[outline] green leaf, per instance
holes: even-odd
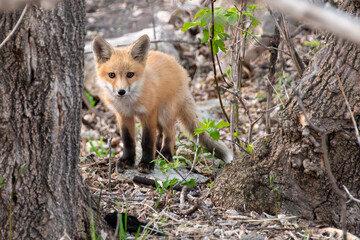
[[[231,68],[228,68],[227,71],[227,75],[230,80],[231,78]]]
[[[223,40],[225,40],[225,38],[222,33],[219,33],[218,36]]]
[[[208,41],[209,39],[209,30],[208,29],[204,29],[203,32],[203,37],[201,41],[201,43],[204,43]]]
[[[225,27],[227,24],[227,20],[224,15],[218,14],[216,15],[214,15],[214,28],[215,32],[224,32]]]
[[[227,127],[231,125],[227,122],[221,121],[214,127],[217,129],[224,127]]]
[[[246,148],[247,151],[251,156],[253,152],[253,144],[251,143],[249,143]]]
[[[28,170],[28,163],[23,163],[25,164],[21,165],[19,173],[22,175],[23,174]]]
[[[200,25],[200,23],[198,22],[185,22],[183,25],[182,29],[180,30],[183,31],[183,32],[188,30],[190,28],[194,26]]]
[[[251,10],[251,12],[254,12],[255,10],[259,5],[260,4],[252,4],[254,5],[250,4],[246,6],[248,7],[247,8]]]
[[[179,179],[175,178],[171,179],[169,182],[169,186],[172,186],[176,184],[177,182],[178,184]]]
[[[186,186],[190,188],[190,187],[194,187],[196,184],[194,179],[192,178],[188,180],[186,181],[188,182],[182,182],[181,185]],[[190,186],[187,185],[190,184]]]
[[[259,19],[256,17],[252,15],[250,17],[249,15],[251,22],[251,24],[255,27],[257,27],[260,23]]]
[[[229,23],[232,25],[238,22],[239,16],[237,13],[231,12],[227,12],[229,13],[225,14],[225,16]]]
[[[215,56],[219,51],[219,47],[218,47],[216,42],[214,41],[212,41],[213,45],[213,52]]]
[[[216,44],[218,47],[219,48],[225,53],[226,53],[226,50],[224,42],[220,40],[215,40],[213,41],[217,43]]]
[[[209,128],[208,132],[212,138],[216,141],[218,141],[220,137],[220,133],[214,128]]]
[[[209,118],[206,118],[202,121],[207,125],[205,126],[209,126],[211,121],[210,120]]]
[[[206,129],[202,128],[200,129],[195,129],[194,131],[194,135],[197,135],[206,131]]]
[[[4,182],[3,178],[0,178],[0,188],[4,187],[6,184]]]
[[[231,36],[226,33],[222,33],[223,36],[227,38],[231,38]]]
[[[198,18],[202,18],[208,11],[208,9],[206,10],[202,9],[204,10],[200,10],[199,13],[198,11],[194,17],[193,21],[194,21]]]
[[[215,126],[215,120],[214,120],[210,122],[209,126],[210,128],[214,128]]]
[[[270,185],[273,186],[274,184],[274,175],[270,175]]]
[[[210,187],[208,188],[212,187],[212,186],[214,182],[210,182],[212,183],[207,184],[207,187]]]
[[[208,123],[207,123],[205,118],[204,122],[199,122],[199,126],[203,128],[207,128],[208,127]]]
[[[200,27],[203,27],[212,22],[211,21],[212,16],[210,12],[209,12],[207,13],[201,18],[200,23]]]

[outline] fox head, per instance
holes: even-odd
[[[110,44],[100,37],[95,37],[93,41],[93,49],[97,68],[97,72],[101,82],[104,87],[112,92],[116,97],[124,97],[128,96],[133,97],[139,93],[143,82],[143,76],[147,58],[150,45],[150,41],[148,35],[144,35],[131,45],[122,49],[113,48]]]

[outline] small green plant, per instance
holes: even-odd
[[[185,164],[179,161],[180,157],[176,157],[178,158],[172,162],[168,162],[164,159],[160,158],[161,159],[155,159],[151,162],[154,162],[158,164],[159,166],[159,171],[160,169],[165,176],[166,176],[166,173],[171,169],[177,169],[184,166]]]
[[[210,188],[211,188],[214,182],[211,182],[206,185],[206,186]]]
[[[5,183],[3,178],[0,178],[0,189],[4,187],[5,187],[6,184]]]
[[[210,136],[211,137],[216,141],[218,141],[220,138],[220,134],[218,130],[219,129],[221,128],[230,126],[230,124],[226,122],[222,121],[215,125],[215,120],[211,121],[209,120],[211,119],[206,118],[203,122],[199,122],[199,126],[202,128],[196,129],[195,128],[194,134],[197,135],[204,132],[208,132]]]
[[[285,95],[281,93],[283,92],[281,90],[286,88],[286,86],[290,86],[291,82],[291,78],[288,76],[284,77],[283,72],[278,72],[279,76],[278,83],[274,86],[275,92],[275,99],[278,99],[281,103],[281,110],[283,106],[283,102],[285,101]]]
[[[246,149],[246,150],[252,157],[253,153],[253,146],[254,148],[253,143],[248,143],[245,149]]]
[[[98,157],[105,156],[105,157],[108,156],[109,150],[104,148],[103,143],[103,137],[101,137],[99,141],[99,142],[98,146],[95,146],[94,142],[89,138],[87,138],[88,142],[89,142],[90,146],[89,150],[92,151],[97,154]],[[115,152],[112,148],[111,153],[112,156],[116,155],[115,154]]]
[[[308,227],[307,225],[304,233],[303,240],[307,239],[308,231]]]
[[[168,176],[165,181],[161,183],[156,178],[155,180],[156,192],[160,193],[159,194],[159,198],[158,198],[154,208],[156,210],[159,204],[165,190],[169,188],[171,188],[171,192],[173,192],[173,186],[180,181],[176,178],[174,178],[170,180],[169,181]]]
[[[89,203],[90,209],[90,225],[91,239],[94,240],[101,240],[101,235],[99,234],[96,238],[96,226],[94,220],[93,211],[92,213],[91,203]]]
[[[274,186],[274,177],[275,179],[274,175],[270,175],[270,186],[272,189],[274,195],[275,209],[275,213],[277,217],[278,213],[278,205],[277,196],[279,192],[279,190],[275,187]]]
[[[184,166],[185,164],[179,161],[179,157],[178,159],[174,160],[174,162],[168,162],[164,159],[154,159],[153,162],[155,162],[158,166],[159,164],[159,168],[166,177],[165,181],[161,183],[158,179],[155,179],[156,192],[160,193],[159,194],[159,197],[154,208],[157,209],[158,206],[165,190],[170,189],[171,194],[173,194],[173,189],[174,185],[178,183],[179,179],[178,178],[174,178],[170,179],[169,178],[166,173],[171,169],[177,172],[177,169]],[[191,187],[195,186],[195,180],[192,178],[180,184],[185,185],[183,186]]]
[[[255,98],[261,102],[266,100],[267,98],[267,94],[265,93],[258,93]]]
[[[84,89],[84,93],[86,97],[89,101],[91,105],[91,107],[94,107],[95,106],[97,102],[92,95],[91,95],[85,90]]]
[[[320,45],[320,41],[315,39],[313,40],[309,42],[310,41],[306,41],[302,44],[305,46],[311,47],[309,48],[316,53],[318,51],[325,45],[321,44]]]
[[[238,22],[239,18],[239,11],[235,7],[231,8],[221,8],[219,7],[214,9],[214,26],[213,47],[214,55],[216,55],[220,50],[226,53],[226,49],[225,45],[224,40],[231,38],[225,31],[226,27],[231,26]],[[211,33],[210,27],[212,20],[212,13],[211,9],[204,7],[201,8],[203,9],[196,13],[194,17],[193,22],[185,22],[183,25],[182,31],[186,31],[190,28],[195,26],[199,26],[202,30],[203,36],[201,43],[205,43],[209,41]],[[249,17],[252,26],[256,27],[260,22],[253,14],[258,5],[247,5],[247,8],[242,12],[244,15]]]

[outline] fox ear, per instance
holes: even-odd
[[[93,43],[93,51],[96,57],[96,61],[99,63],[103,63],[109,60],[114,52],[114,50],[112,46],[102,38],[98,36],[94,38]]]
[[[149,35],[143,35],[134,43],[130,51],[131,55],[131,57],[135,60],[139,62],[144,62],[142,61],[146,60],[150,45],[150,40],[148,36]]]

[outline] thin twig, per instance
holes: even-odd
[[[237,93],[231,90],[224,87],[222,87],[222,89],[234,95],[237,99],[242,105],[245,111],[248,116],[250,123],[253,121],[249,110],[244,100],[245,99],[242,99],[238,91],[238,93]]]
[[[350,199],[348,202],[348,203],[352,201],[354,201],[358,203],[360,203],[360,200],[352,196],[352,195],[348,189],[347,189],[345,185],[343,185],[343,187],[348,195]]]
[[[20,24],[24,16],[27,11],[28,7],[29,9],[30,4],[28,2],[24,8],[16,24],[12,30],[3,41],[0,45],[0,50],[11,37],[13,35]]]
[[[268,79],[268,83],[266,84],[267,88],[267,96],[266,107],[267,111],[265,116],[266,126],[266,132],[267,134],[271,134],[271,126],[270,111],[268,111],[272,106],[272,98],[273,90],[274,88],[272,83],[274,82],[276,68],[276,64],[278,56],[278,50],[276,50],[278,47],[280,43],[280,28],[274,28],[273,40],[272,45],[275,48],[271,50],[270,57],[270,63],[268,76],[267,81]],[[275,19],[274,17],[274,21],[278,26],[281,18]],[[269,11],[271,11],[270,8]]]
[[[275,16],[270,8],[268,8],[268,10],[271,16],[273,17],[276,27],[279,31],[285,41],[286,44],[290,52],[290,55],[295,65],[297,71],[300,77],[301,77],[303,73],[305,68],[303,63],[296,51],[292,42],[291,37],[288,31],[287,24],[287,23],[283,15],[281,13],[279,17],[281,19],[283,27],[283,30],[281,27]]]
[[[100,214],[100,204],[102,196],[103,185],[100,186],[100,191],[99,198],[97,206],[97,213],[95,221],[95,226],[94,224],[95,228],[95,232],[96,231],[98,224],[98,222]]]
[[[176,168],[172,168],[183,180],[184,181],[185,181],[188,186],[191,186],[191,184],[189,184],[189,183]],[[160,151],[156,150],[156,151],[168,164],[170,163],[166,157],[165,159],[165,157]]]
[[[239,147],[240,151],[241,149],[242,151],[250,156],[252,155],[240,144],[234,141],[227,139],[223,139],[224,141],[228,141],[235,145],[235,146]]]
[[[147,2],[150,6],[151,11],[152,21],[153,32],[154,40],[156,40],[156,27],[155,23],[154,10],[153,3],[156,1],[152,2],[149,2],[151,1],[147,0]],[[159,44],[155,43],[155,49],[158,50],[158,45]]]
[[[109,165],[108,176],[108,180],[109,182],[108,181],[109,192],[111,192],[111,150],[112,136],[113,138],[112,134],[110,134],[109,141]]]
[[[196,161],[198,157],[197,153],[198,151],[199,139],[199,135],[197,135],[196,147],[193,161],[191,168],[185,177],[186,180],[192,172],[196,164]],[[182,181],[177,184],[175,185],[178,185],[182,183]]]
[[[266,114],[264,113],[262,113],[260,117],[259,117],[254,121],[250,123],[248,137],[248,143],[252,143],[252,138],[253,128],[256,123]]]
[[[223,80],[227,85],[230,89],[231,88],[234,86],[226,80],[224,76],[220,62],[217,54],[216,53],[216,58],[217,62],[221,75],[221,76]]]
[[[214,31],[214,2],[215,1],[211,0],[212,17],[211,24],[211,35],[209,38],[211,51],[211,55],[213,67],[214,77],[215,83],[221,109],[228,122],[230,122],[230,120],[224,108],[221,97],[220,90],[217,78],[215,61],[213,45]]]
[[[290,56],[292,55],[286,51],[276,47],[270,46],[265,45],[265,44],[258,40],[256,36],[249,31],[247,31],[239,27],[234,26],[237,28],[251,36],[255,41],[256,42],[263,47],[269,50],[276,50],[280,52],[282,52],[287,55]],[[232,44],[235,44],[239,43],[239,42],[243,39],[241,39],[235,43]],[[267,36],[266,34],[265,36]]]
[[[343,87],[343,86],[337,73],[336,75],[340,88],[341,91],[347,106],[349,113],[350,111],[352,121],[355,129],[358,144],[360,147],[360,136],[358,127],[352,111],[348,101],[345,94]]]

